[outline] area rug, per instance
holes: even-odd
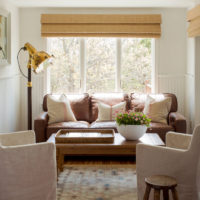
[[[135,165],[74,165],[67,165],[64,167],[64,171],[59,174],[57,190],[57,200],[117,200],[137,200],[136,185],[136,169]]]

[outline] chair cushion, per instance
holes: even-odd
[[[163,123],[160,123],[152,122],[148,128],[146,132],[149,133],[156,133],[160,136],[163,141],[165,141],[165,137],[167,132],[170,131],[175,131],[175,129],[173,127]]]
[[[90,125],[90,128],[97,129],[114,129],[116,133],[117,131],[116,122],[114,121],[105,121],[97,122],[98,121],[94,122]]]
[[[74,122],[64,122],[49,124],[47,127],[47,139],[52,135],[50,134],[56,133],[58,130],[63,129],[80,129],[89,128],[89,123],[85,121],[78,121]]]
[[[98,115],[98,102],[101,102],[109,105],[112,106],[125,101],[126,103],[126,111],[129,110],[129,99],[128,94],[122,93],[94,93],[96,94],[92,94],[90,98],[91,98],[91,102],[90,123],[94,122],[97,119]]]
[[[66,95],[70,102],[71,107],[73,112],[75,116],[78,121],[87,121],[88,123],[90,114],[89,107],[90,109],[89,95],[86,93],[82,93],[84,94],[68,94]],[[43,110],[45,111],[49,110],[47,108],[47,96],[50,94],[48,94],[44,96],[43,103]],[[59,98],[60,95],[52,95],[54,96],[58,98]]]

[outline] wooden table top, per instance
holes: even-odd
[[[116,148],[119,147],[132,147],[137,145],[135,144],[141,143],[151,145],[160,146],[165,145],[163,141],[161,139],[158,134],[154,133],[150,133],[144,134],[145,135],[138,140],[127,140],[122,136],[118,133],[115,133],[115,135],[114,142],[112,143],[92,143],[78,143],[74,144],[70,143],[62,144],[56,144],[56,146],[96,146],[101,147],[105,146],[109,147],[108,146]],[[52,134],[50,138],[49,138],[47,142],[51,142],[55,143],[55,134]]]

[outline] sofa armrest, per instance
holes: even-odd
[[[46,112],[42,112],[34,121],[34,128],[36,136],[36,142],[42,142],[46,141],[47,137],[46,139],[46,127],[48,124],[48,113]]]
[[[169,115],[169,125],[173,126],[174,127],[176,132],[182,133],[186,133],[186,120],[184,116],[179,113],[175,112],[171,112]]]

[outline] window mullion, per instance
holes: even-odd
[[[85,58],[86,60],[85,53],[85,40],[86,39],[82,38],[80,40],[80,91],[83,92],[81,93],[86,92],[86,62]]]
[[[121,90],[121,40],[122,39],[118,38],[116,40],[116,73],[115,88],[116,92],[120,92]]]

